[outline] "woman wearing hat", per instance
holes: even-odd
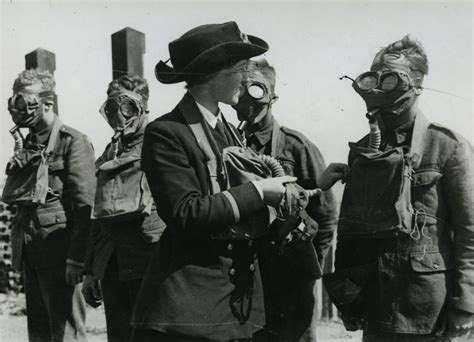
[[[156,78],[163,84],[186,82],[187,93],[172,111],[149,124],[146,128],[142,154],[142,164],[160,215],[167,226],[152,257],[137,299],[132,324],[134,328],[133,341],[216,341],[251,340],[253,334],[265,324],[262,290],[252,234],[242,233],[246,238],[235,238],[230,227],[260,215],[266,211],[267,205],[277,206],[285,191],[284,183],[294,181],[292,177],[269,178],[229,188],[222,167],[221,153],[225,147],[239,145],[239,138],[234,128],[226,122],[219,109],[219,102],[235,106],[241,94],[247,59],[268,51],[268,45],[261,39],[243,34],[235,22],[198,26],[168,45],[173,68],[160,61],[155,68]]]

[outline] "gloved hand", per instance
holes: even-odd
[[[346,164],[340,163],[331,163],[325,170],[322,175],[318,178],[317,183],[319,187],[324,191],[329,190],[339,179],[344,184],[349,174],[349,168]]]
[[[93,275],[85,275],[85,278],[82,287],[82,293],[87,303],[94,308],[96,308],[101,305],[102,299],[102,295],[100,286],[99,281],[94,279]]]
[[[268,178],[256,181],[263,193],[263,200],[265,204],[275,208],[278,208],[282,198],[285,193],[286,189],[284,184],[294,182],[298,179],[296,177],[286,176],[281,176],[283,177]]]
[[[71,286],[74,286],[80,283],[83,279],[83,267],[75,265],[70,264],[66,264],[66,269],[65,273],[66,279],[66,283]]]
[[[473,330],[474,316],[472,313],[457,309],[448,309],[441,318],[438,330],[435,334],[436,336],[459,337],[466,337],[469,332]]]

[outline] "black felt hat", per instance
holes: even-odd
[[[235,22],[229,22],[221,24],[211,24],[199,26],[187,32],[180,37],[169,44],[170,59],[172,67],[161,61],[155,66],[155,76],[161,83],[168,84],[176,83],[189,80],[196,76],[212,74],[241,60],[247,59],[265,53],[269,48],[267,43],[258,37],[247,35],[241,32]]]

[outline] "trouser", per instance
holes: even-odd
[[[264,295],[266,320],[266,326],[256,340],[258,342],[316,342],[316,281],[290,268],[287,262],[274,252],[273,247],[267,244],[261,244],[259,251],[259,262],[261,271]]]
[[[253,340],[252,338],[248,339],[236,339],[224,341],[212,340],[201,338],[168,334],[158,331],[149,329],[143,330],[134,329],[131,337],[130,342],[211,342],[252,342]]]
[[[108,342],[129,341],[132,331],[130,324],[131,317],[137,294],[143,279],[139,279],[124,281],[120,281],[115,254],[113,254],[110,259],[104,274],[104,278],[101,282],[102,293],[105,309]]]
[[[363,338],[363,342],[418,342],[448,342],[463,341],[462,339],[451,338],[445,337],[438,337],[432,334],[418,335],[420,334],[409,334],[393,333],[371,332],[364,331]],[[469,340],[464,340],[465,341]]]
[[[44,342],[49,341],[53,342],[66,341],[87,341],[85,324],[86,314],[86,305],[80,290],[81,283],[73,287],[66,284],[65,277],[65,265],[42,269],[33,268],[29,266],[28,262],[24,261],[23,266],[25,295],[26,299],[27,319],[29,341],[34,342]]]

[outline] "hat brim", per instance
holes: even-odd
[[[155,75],[158,81],[164,84],[172,84],[182,82],[199,75],[207,75],[217,71],[227,66],[229,62],[236,62],[263,54],[269,49],[268,44],[263,40],[254,36],[248,35],[248,42],[239,41],[233,42],[228,42],[217,45],[212,48],[205,51],[199,55],[181,70],[179,72],[162,61],[158,62],[155,68]]]

